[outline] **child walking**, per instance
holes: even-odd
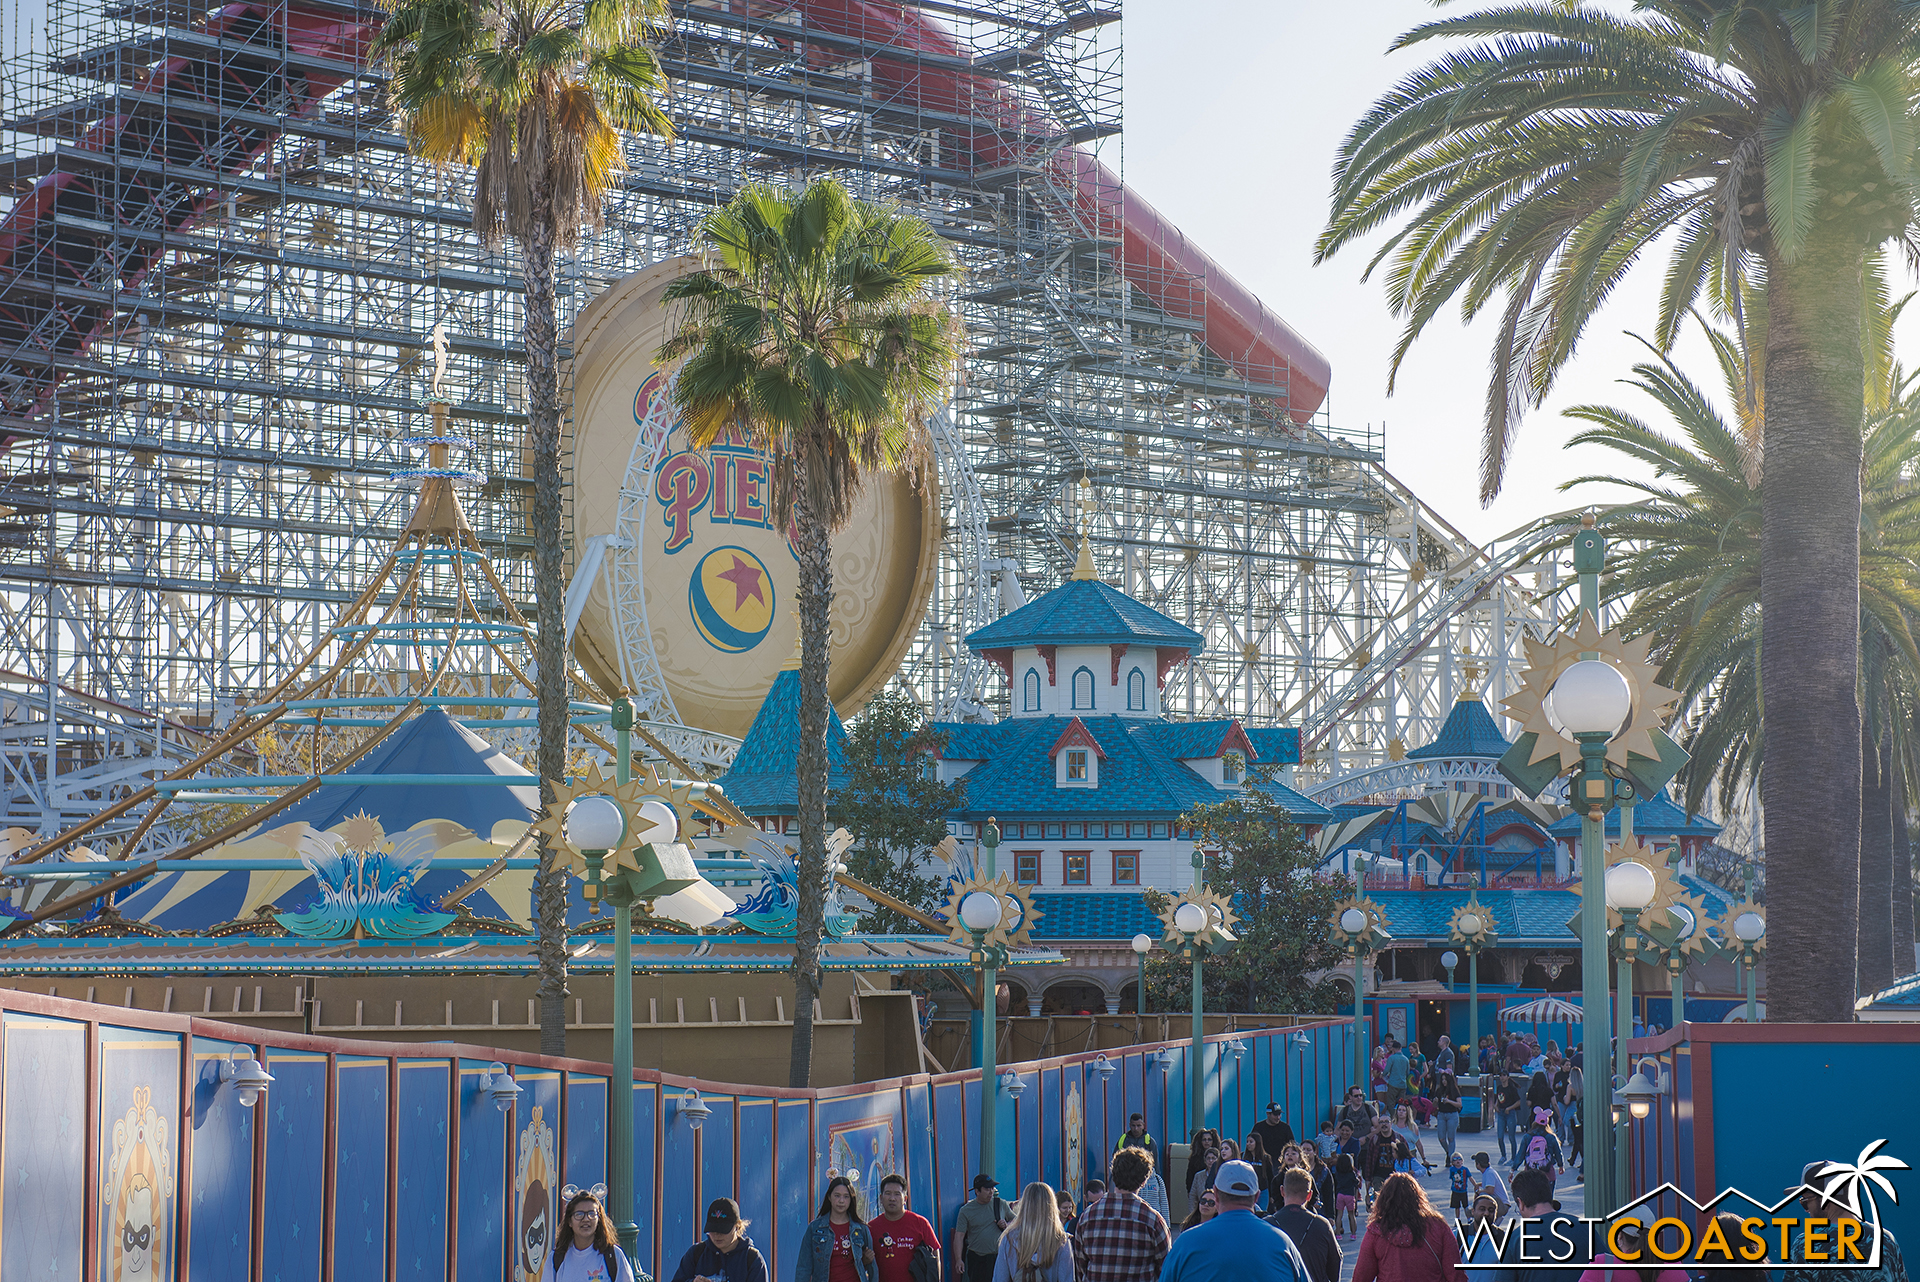
[[[1343,1236],[1358,1237],[1358,1201],[1360,1190],[1360,1179],[1351,1154],[1343,1152],[1336,1157],[1334,1164],[1333,1184],[1335,1197],[1335,1227]]]
[[[1447,1169],[1450,1191],[1450,1207],[1458,1223],[1471,1208],[1471,1174],[1462,1155],[1456,1152],[1448,1158]]]

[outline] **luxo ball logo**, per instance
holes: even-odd
[[[728,526],[771,531],[774,527],[768,506],[770,477],[767,458],[732,429],[704,449],[682,448],[667,455],[654,472],[653,497],[662,531],[662,548],[670,556],[698,546],[703,527]],[[768,634],[775,614],[775,589],[766,563],[749,548],[724,545],[700,555],[689,578],[689,610],[698,632],[709,644],[726,653],[743,653],[756,647]],[[665,393],[665,379],[656,371],[635,394],[635,421],[643,426],[657,397]],[[683,430],[676,418],[669,433],[669,441]]]
[[[1897,1204],[1897,1193],[1884,1172],[1911,1169],[1905,1161],[1880,1153],[1885,1139],[1869,1144],[1853,1163],[1829,1162],[1809,1167],[1803,1181],[1772,1202],[1731,1187],[1702,1203],[1669,1182],[1639,1197],[1614,1216],[1598,1218],[1551,1217],[1517,1218],[1504,1225],[1455,1226],[1465,1263],[1488,1246],[1507,1267],[1585,1271],[1601,1252],[1630,1267],[1765,1271],[1791,1263],[1795,1269],[1872,1270],[1882,1267],[1883,1239],[1876,1190]],[[1669,1198],[1691,1216],[1659,1215],[1653,1210]]]

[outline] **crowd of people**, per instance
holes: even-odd
[[[1207,1129],[1194,1133],[1183,1179],[1191,1212],[1172,1225],[1157,1142],[1136,1113],[1107,1163],[1107,1178],[1088,1180],[1078,1208],[1067,1190],[1031,1182],[1011,1204],[988,1172],[976,1176],[971,1197],[956,1213],[946,1253],[932,1223],[909,1209],[906,1177],[890,1173],[880,1183],[878,1211],[866,1219],[853,1181],[835,1173],[803,1238],[791,1282],[1342,1282],[1348,1242],[1354,1242],[1351,1282],[1746,1282],[1754,1274],[1649,1266],[1640,1249],[1654,1219],[1644,1208],[1615,1235],[1626,1260],[1592,1252],[1575,1226],[1576,1255],[1552,1270],[1518,1257],[1514,1243],[1552,1239],[1555,1221],[1570,1221],[1555,1195],[1565,1129],[1577,1140],[1578,1093],[1569,1101],[1555,1081],[1577,1080],[1579,1065],[1518,1039],[1481,1048],[1498,1059],[1482,1071],[1512,1083],[1508,1057],[1531,1052],[1517,1067],[1554,1094],[1539,1101],[1521,1097],[1534,1111],[1524,1137],[1499,1145],[1500,1164],[1484,1149],[1468,1157],[1455,1149],[1452,1129],[1441,1130],[1451,1217],[1435,1207],[1413,1172],[1416,1163],[1429,1172],[1412,1094],[1453,1076],[1450,1046],[1430,1064],[1390,1047],[1381,1099],[1356,1086],[1311,1137],[1297,1138],[1277,1102],[1240,1142]],[[1799,1201],[1805,1214],[1851,1224],[1864,1252],[1880,1247],[1876,1268],[1795,1267],[1810,1256],[1798,1237],[1777,1263],[1778,1282],[1908,1282],[1899,1245],[1888,1231],[1863,1224],[1838,1195],[1819,1192],[1823,1161],[1806,1165]],[[613,1239],[609,1217],[592,1191],[570,1195],[541,1282],[636,1282],[631,1265]],[[767,1268],[736,1202],[720,1197],[709,1205],[703,1238],[683,1255],[670,1282],[768,1282]],[[1538,1221],[1530,1234],[1475,1234],[1510,1221]],[[1722,1216],[1727,1241],[1740,1239],[1739,1217]]]

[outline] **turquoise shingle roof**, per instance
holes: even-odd
[[[1182,649],[1195,656],[1205,648],[1201,634],[1099,580],[1071,580],[964,638],[969,648],[978,651],[1040,645],[1091,644],[1128,644]]]
[[[779,672],[729,770],[717,780],[729,798],[749,816],[790,815],[798,813],[796,764],[799,734],[800,674],[792,669]],[[829,768],[828,786],[830,793],[847,784],[846,733],[837,711],[830,706],[828,734]]]
[[[1578,942],[1566,923],[1579,911],[1579,893],[1561,888],[1515,888],[1498,890],[1484,889],[1477,891],[1478,902],[1492,916],[1501,946],[1537,942],[1557,945]],[[1370,897],[1380,905],[1388,930],[1396,939],[1444,941],[1453,912],[1472,897],[1467,890],[1373,891]]]
[[[1500,732],[1484,701],[1476,696],[1456,701],[1435,741],[1407,752],[1407,759],[1431,759],[1454,760],[1466,758],[1500,758],[1512,745]]]
[[[1171,756],[1180,760],[1218,757],[1223,753],[1225,741],[1236,723],[1231,719],[1158,723],[1159,739]]]
[[[1701,816],[1689,816],[1669,798],[1665,789],[1635,806],[1634,825],[1635,834],[1653,837],[1713,837],[1722,830],[1722,826]],[[1578,839],[1582,822],[1580,815],[1576,812],[1569,814],[1550,826],[1549,833],[1564,839]],[[1606,819],[1606,834],[1609,839],[1617,839],[1620,832],[1620,813],[1617,807],[1608,812]]]
[[[1143,894],[1129,891],[1089,892],[1078,893],[1035,894],[1035,908],[1042,914],[1033,931],[1036,940],[1129,939],[1143,931],[1158,940],[1164,932],[1164,925],[1148,907]]]
[[[1303,826],[1323,825],[1333,821],[1334,812],[1277,781],[1263,778],[1253,773],[1247,780],[1247,786],[1266,794],[1284,808],[1295,824]]]
[[[1909,1010],[1920,1006],[1920,973],[1899,980],[1891,986],[1859,999],[1856,1003],[1856,1010]]]
[[[1250,728],[1244,729],[1254,746],[1256,763],[1269,765],[1288,765],[1299,764],[1301,760],[1300,743],[1300,730],[1296,727]]]
[[[1099,763],[1096,787],[1058,787],[1050,750],[1071,723],[1072,717],[1013,718],[990,726],[970,726],[963,758],[950,742],[945,757],[983,762],[965,775],[964,817],[1111,816],[1174,819],[1195,805],[1220,802],[1233,794],[1215,787],[1168,753],[1158,734],[1167,727],[1157,721],[1108,715],[1079,718],[1105,754]],[[939,722],[936,729],[955,732],[962,727]]]

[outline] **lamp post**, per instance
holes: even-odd
[[[1477,1079],[1479,1074],[1477,960],[1479,952],[1493,943],[1497,937],[1491,914],[1479,904],[1475,895],[1456,911],[1450,932],[1450,940],[1467,953],[1469,976],[1469,1025],[1470,1067]]]
[[[1585,658],[1569,666],[1552,686],[1550,715],[1571,734],[1579,747],[1580,764],[1569,791],[1574,807],[1582,813],[1580,866],[1581,874],[1582,1003],[1585,1028],[1599,1033],[1586,1038],[1585,1062],[1588,1077],[1610,1082],[1613,1073],[1605,1035],[1608,1002],[1606,889],[1602,871],[1605,861],[1605,816],[1615,801],[1616,781],[1605,771],[1608,742],[1630,715],[1632,692],[1624,676],[1614,666],[1596,658]],[[1601,1091],[1588,1091],[1583,1099],[1583,1133],[1595,1136],[1605,1133],[1607,1100]],[[1601,1172],[1589,1166],[1585,1177],[1590,1200],[1598,1189],[1603,1201],[1610,1184],[1604,1177],[1604,1158]],[[1592,608],[1597,610],[1597,565],[1593,574],[1581,573],[1582,605],[1588,608],[1589,578],[1594,579]],[[1587,1144],[1585,1161],[1592,1163],[1599,1145]],[[1589,1214],[1604,1213],[1610,1206],[1589,1207]]]
[[[1366,957],[1390,941],[1392,937],[1381,925],[1377,907],[1370,900],[1357,896],[1334,905],[1331,924],[1336,943],[1351,953],[1354,959],[1354,1003],[1355,1083],[1365,1086],[1367,1079],[1367,1055],[1364,1032],[1364,967]]]
[[[1004,921],[1005,906],[1000,894],[987,890],[975,890],[961,900],[959,910],[962,923],[973,938],[973,961],[980,974],[985,1033],[981,1043],[981,1128],[978,1172],[994,1175],[997,1095],[1000,1087],[997,1075],[997,1000],[996,993],[997,969],[1007,956],[1004,947],[988,938],[999,933]]]
[[[1659,887],[1654,874],[1646,865],[1627,859],[1606,871],[1604,882],[1607,903],[1620,914],[1619,951],[1619,976],[1617,984],[1617,1062],[1626,1063],[1632,1031],[1633,968],[1637,955],[1638,939],[1637,924],[1640,913],[1652,903]],[[1626,1117],[1618,1117],[1615,1126],[1613,1189],[1615,1207],[1626,1203],[1629,1125]]]
[[[1206,910],[1197,903],[1189,901],[1179,903],[1174,912],[1174,925],[1184,938],[1183,958],[1191,962],[1191,1025],[1189,1134],[1204,1125],[1204,1098],[1203,961],[1206,949],[1199,938],[1208,925]]]
[[[1750,1024],[1758,1021],[1757,1002],[1757,962],[1765,944],[1766,921],[1764,913],[1756,907],[1742,905],[1734,914],[1732,926],[1739,958],[1745,973],[1746,1009],[1746,1021]]]
[[[634,721],[632,703],[623,696],[612,702],[612,723],[616,733],[615,778],[608,781],[592,763],[580,782],[553,782],[554,802],[536,826],[571,856],[573,873],[583,879],[583,895],[595,915],[604,901],[615,909],[613,1045],[613,1087],[609,1104],[609,1210],[624,1250],[638,1247],[633,1185],[633,1069],[631,907],[697,884],[700,879],[690,851],[678,843],[679,817],[672,803],[631,779],[630,732]]]
[[[1142,1020],[1146,1015],[1148,1006],[1146,965],[1148,956],[1153,946],[1153,939],[1143,932],[1132,938],[1131,946],[1137,957],[1138,978],[1137,987],[1137,1016]]]
[[[1450,991],[1454,988],[1454,971],[1460,959],[1457,954],[1450,950],[1443,953],[1440,960],[1447,973],[1447,985]]]

